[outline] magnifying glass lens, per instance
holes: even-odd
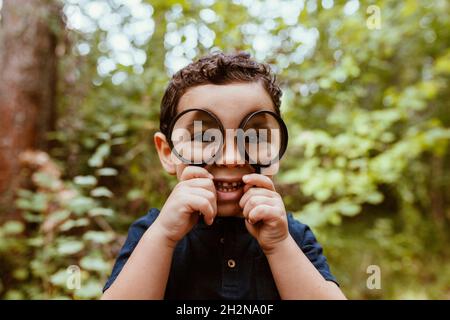
[[[278,161],[281,156],[282,144],[284,140],[284,132],[282,128],[282,125],[277,118],[270,113],[257,113],[250,117],[244,126],[243,129],[245,137],[245,149],[249,163],[264,166],[268,166]]]
[[[216,156],[220,153],[223,143],[223,139],[221,127],[217,120],[206,111],[198,110],[193,110],[184,113],[178,118],[173,126],[171,134],[171,140],[173,147],[172,152],[181,160],[187,164],[208,164],[213,162]]]

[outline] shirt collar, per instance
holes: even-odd
[[[203,218],[201,216],[195,228],[202,230],[206,230],[205,229],[213,231],[219,231],[225,229],[229,229],[230,231],[234,231],[238,233],[248,232],[245,225],[245,219],[241,217],[216,217],[212,225],[210,226],[205,223]]]

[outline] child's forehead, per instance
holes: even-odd
[[[178,105],[177,114],[185,110],[195,108],[202,108],[213,112],[222,122],[225,127],[237,127],[242,119],[248,114],[260,110],[268,110],[275,111],[271,97],[260,82],[250,82],[246,83],[234,83],[222,85],[206,84],[190,88],[180,99]]]

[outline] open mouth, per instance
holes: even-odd
[[[231,192],[236,191],[240,189],[244,186],[244,183],[241,181],[228,182],[222,181],[214,181],[217,191],[224,192]]]

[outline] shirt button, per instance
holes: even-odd
[[[220,243],[223,244],[224,244],[224,239],[222,236],[220,239]]]
[[[229,259],[227,262],[228,267],[230,268],[234,268],[236,265],[236,263],[233,259]]]

